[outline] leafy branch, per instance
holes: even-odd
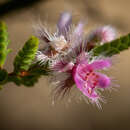
[[[37,63],[34,62],[35,56],[38,49],[39,43],[39,39],[33,36],[24,44],[23,48],[19,51],[14,60],[14,71],[10,73],[8,73],[4,68],[3,70],[3,66],[5,62],[7,54],[10,52],[10,49],[7,49],[8,44],[9,42],[8,37],[7,28],[5,24],[6,23],[0,22],[0,85],[3,85],[9,82],[13,82],[17,85],[20,86],[18,85],[32,86],[36,83],[41,76],[42,75],[47,75],[49,72],[48,67],[49,67],[47,62],[45,65],[41,66]]]
[[[118,39],[112,41],[96,47],[92,50],[94,56],[96,56],[101,55],[101,54],[105,56],[110,57],[116,54],[119,54],[120,52],[125,50],[129,48],[130,46],[130,34],[123,36]]]
[[[21,85],[30,86],[34,86],[35,83],[37,83],[39,78],[44,75],[45,76],[50,74],[49,66],[49,62],[47,62],[43,65],[41,67],[38,62],[34,62],[35,60],[35,56],[38,50],[39,43],[39,39],[34,36],[33,36],[24,44],[23,48],[19,51],[14,60],[14,64],[13,62],[14,67],[14,71],[10,73],[7,72],[3,67],[5,63],[6,59],[7,56],[10,51],[10,49],[8,49],[8,44],[9,44],[7,28],[5,23],[4,22],[0,22],[0,85],[3,85],[9,82],[12,82],[19,86]],[[94,47],[91,51],[93,55],[94,56],[103,55],[107,57],[109,57],[119,53],[129,48],[130,46],[130,34],[128,34],[128,35],[120,37],[120,38],[104,44]]]

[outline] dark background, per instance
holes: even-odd
[[[0,93],[0,130],[5,130],[3,129],[12,130],[54,130],[82,130],[80,129],[89,130],[130,130],[130,66],[130,50],[122,52],[119,56],[115,57],[114,65],[109,74],[116,79],[120,87],[118,91],[108,92],[104,95],[107,99],[107,104],[103,104],[103,109],[99,111],[96,107],[87,104],[83,101],[79,101],[78,104],[76,99],[72,99],[70,104],[67,99],[61,101],[54,105],[52,103],[50,94],[51,88],[48,84],[48,78],[41,78],[39,82],[32,88],[27,88],[23,86],[19,87],[16,86],[12,83],[5,85],[3,90]],[[54,27],[57,21],[59,14],[65,10],[72,12],[74,18],[73,22],[75,23],[82,18],[86,20],[87,24],[85,29],[86,33],[91,29],[98,26],[103,25],[109,24],[113,26],[117,29],[118,36],[126,34],[130,31],[130,0],[39,0],[41,1],[35,0],[24,0],[11,1],[8,3],[4,3],[9,1],[0,0],[0,14],[1,20],[4,20],[8,26],[9,36],[11,40],[9,47],[13,49],[13,51],[8,57],[5,68],[9,71],[13,71],[13,64],[12,66],[13,59],[18,51],[23,45],[24,43],[33,33],[32,25],[35,25],[41,19],[42,22],[47,22],[50,27]],[[79,92],[77,90],[71,93],[77,94]]]

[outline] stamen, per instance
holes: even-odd
[[[90,88],[88,88],[88,93],[91,94],[92,94],[92,89]]]

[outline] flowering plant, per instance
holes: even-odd
[[[34,86],[34,85],[42,75],[51,76],[51,84],[55,85],[54,94],[54,98],[62,97],[71,90],[72,87],[76,86],[79,91],[85,96],[87,97],[90,102],[95,104],[100,107],[100,101],[103,101],[102,95],[98,92],[101,90],[109,89],[114,86],[112,86],[112,79],[106,75],[98,71],[105,70],[110,68],[112,64],[111,57],[114,55],[119,53],[124,50],[129,48],[130,44],[130,34],[121,37],[116,40],[116,31],[110,26],[106,26],[100,27],[94,30],[88,35],[84,34],[84,22],[80,21],[77,26],[72,26],[72,17],[70,13],[66,12],[61,14],[60,18],[57,24],[57,30],[53,33],[49,32],[46,26],[40,25],[35,28],[36,34],[37,37],[33,36],[27,41],[23,47],[19,52],[16,57],[14,61],[14,72],[8,73],[3,67],[7,55],[10,51],[10,49],[7,49],[8,43],[9,43],[7,30],[6,26],[2,21],[0,24],[0,80],[0,84],[3,85],[9,82],[13,82],[17,85]],[[39,43],[38,37],[41,43],[45,45],[42,49],[38,49]]]

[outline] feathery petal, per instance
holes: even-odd
[[[59,20],[57,24],[58,30],[58,34],[61,35],[65,36],[66,38],[66,34],[69,30],[70,26],[72,22],[72,17],[70,13],[66,12],[62,13]]]
[[[74,38],[79,39],[81,39],[83,33],[83,29],[84,25],[83,22],[80,22],[75,29],[73,34]]]
[[[55,71],[62,72],[66,72],[72,70],[72,69],[74,65],[74,63],[72,62],[67,63],[67,62],[60,61],[58,62],[54,65],[52,69]]]
[[[105,27],[100,27],[93,31],[88,38],[88,42],[91,43],[100,43],[101,44],[112,41],[113,40],[116,38],[116,34],[115,29],[114,29],[110,26],[103,26]]]
[[[106,59],[102,60],[97,60],[91,63],[90,66],[95,70],[106,68],[110,67],[111,65],[111,63],[110,59]]]
[[[98,83],[99,87],[104,88],[105,88],[109,87],[111,83],[111,79],[107,76],[103,74],[99,73],[97,73],[98,77]]]

